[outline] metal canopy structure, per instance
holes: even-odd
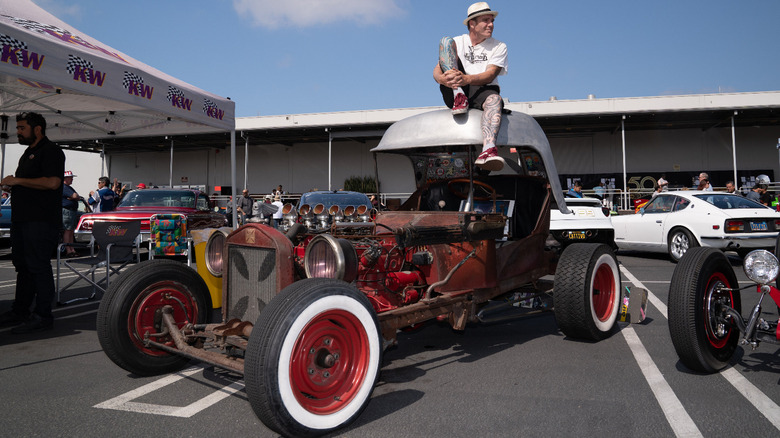
[[[533,116],[549,137],[554,137],[602,132],[618,133],[625,114],[625,131],[648,130],[698,129],[729,128],[734,111],[738,112],[734,121],[736,128],[759,126],[780,126],[780,101],[777,108],[761,108],[641,112],[567,115],[539,115]],[[324,123],[320,125],[265,127],[257,129],[241,129],[249,138],[249,146],[257,146],[275,144],[290,146],[348,140],[364,142],[377,139],[394,121],[363,123],[349,121],[342,123]],[[163,151],[168,148],[171,137],[175,140],[177,149],[224,148],[230,145],[228,133],[213,133],[173,136],[153,136],[142,138],[117,138],[101,140],[107,153]],[[76,148],[95,148],[94,142],[72,142],[70,146]],[[438,109],[432,106],[425,111]]]
[[[0,0],[0,115],[11,116],[24,111],[40,112],[47,120],[46,136],[66,148],[100,151],[113,147],[138,144],[158,150],[162,138],[166,149],[170,147],[173,136],[184,145],[203,142],[201,135],[219,138],[224,146],[234,146],[235,120],[235,103],[228,99],[206,92],[155,69],[80,32],[28,0]]]

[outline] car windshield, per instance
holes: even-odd
[[[703,200],[715,206],[720,209],[757,208],[766,208],[765,206],[759,203],[741,196],[714,193],[712,194],[703,194],[695,195],[696,198]]]
[[[299,206],[307,204],[312,207],[318,204],[323,204],[326,208],[336,204],[340,207],[365,205],[370,206],[371,204],[367,196],[362,193],[348,193],[314,192],[302,194]]]
[[[134,190],[125,195],[118,207],[173,207],[196,208],[196,195],[194,192],[181,190]]]

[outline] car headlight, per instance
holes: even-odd
[[[304,266],[307,277],[312,278],[330,278],[343,280],[350,283],[356,279],[358,270],[357,254],[351,243],[345,239],[338,239],[328,234],[322,234],[312,239],[306,249],[304,259]]]
[[[780,265],[777,258],[771,252],[764,250],[751,251],[744,259],[743,264],[744,273],[753,281],[759,284],[767,284],[775,280],[778,275]]]
[[[216,277],[221,277],[223,269],[223,252],[226,239],[226,233],[221,230],[217,230],[210,235],[205,248],[205,264],[209,272]]]

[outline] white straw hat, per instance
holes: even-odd
[[[469,20],[476,18],[480,16],[489,14],[495,16],[499,15],[497,11],[492,11],[489,6],[487,2],[478,2],[473,4],[468,8],[467,13],[467,18],[463,22],[464,25],[467,25]]]

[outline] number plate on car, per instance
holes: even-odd
[[[751,222],[751,230],[754,231],[768,231],[767,223],[765,222]]]
[[[569,239],[576,240],[582,240],[586,239],[586,236],[584,232],[578,231],[570,231],[568,234]]]

